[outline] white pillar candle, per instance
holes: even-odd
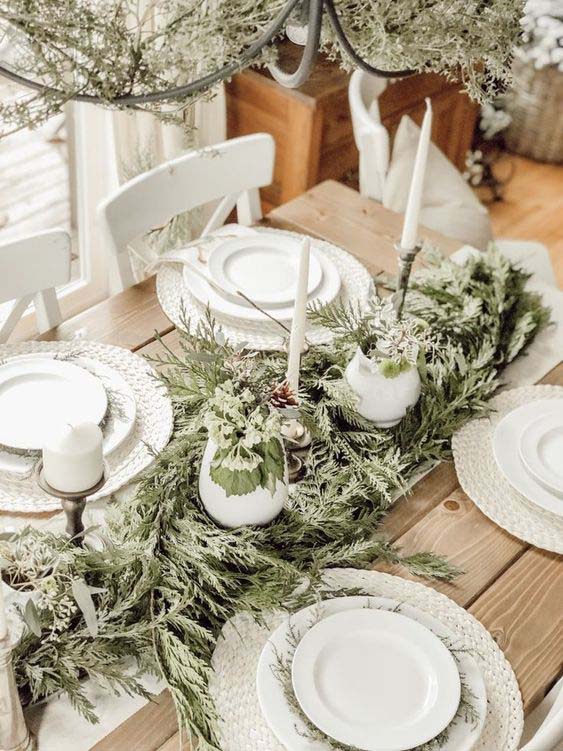
[[[308,299],[309,264],[310,256],[310,238],[305,237],[302,242],[296,291],[288,355],[287,380],[293,391],[297,392],[299,385],[299,375],[301,354],[305,339],[306,317],[306,310]]]
[[[431,139],[432,115],[432,109],[430,99],[426,98],[426,110],[421,129],[405,214],[401,240],[401,250],[411,250],[416,246],[419,218],[426,168],[429,147]]]
[[[43,448],[43,469],[46,482],[54,489],[67,493],[78,493],[88,490],[97,484],[102,477],[104,471],[103,452],[102,445],[103,439],[102,432],[99,426],[89,421],[75,426],[68,424],[62,426],[54,432]]]

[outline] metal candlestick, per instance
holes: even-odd
[[[288,471],[290,483],[295,483],[303,479],[304,459],[311,444],[311,436],[308,430],[296,419],[292,419],[285,422],[282,428],[282,434],[287,453],[288,461]]]
[[[399,270],[395,295],[394,300],[395,310],[399,319],[401,317],[405,299],[408,288],[412,267],[415,259],[422,246],[421,244],[417,244],[411,249],[403,249],[400,244],[396,244],[395,248],[399,255],[399,263],[398,261]]]
[[[12,663],[12,652],[8,634],[0,641],[0,748],[4,751],[33,751],[35,743],[26,725],[17,689]]]
[[[78,546],[82,546],[84,528],[82,517],[86,502],[86,498],[99,490],[104,485],[107,476],[105,471],[100,480],[92,487],[79,493],[69,493],[58,490],[52,487],[45,479],[42,461],[38,468],[38,476],[37,480],[38,484],[45,492],[54,497],[60,499],[67,520],[66,531],[74,544]]]

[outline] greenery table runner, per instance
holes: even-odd
[[[355,398],[343,380],[343,371],[358,344],[366,341],[370,312],[335,306],[311,312],[312,317],[335,332],[332,345],[311,347],[302,359],[299,414],[313,436],[305,480],[292,489],[287,507],[269,526],[226,530],[214,524],[202,508],[197,492],[200,461],[207,439],[208,403],[220,385],[234,384],[233,394],[249,389],[269,400],[284,380],[287,357],[282,353],[257,353],[231,347],[210,317],[194,335],[182,334],[181,354],[166,353],[159,361],[175,407],[175,438],[142,480],[134,499],[113,508],[103,550],[76,549],[63,537],[29,528],[3,544],[3,579],[17,588],[36,592],[23,611],[27,627],[14,655],[18,684],[24,701],[30,702],[60,691],[67,693],[77,710],[93,720],[96,712],[81,692],[81,678],[99,679],[115,690],[142,691],[136,676],[122,673],[122,660],[134,658],[140,671],[155,670],[165,678],[175,702],[180,724],[201,741],[199,749],[217,748],[217,716],[208,688],[214,643],[224,623],[238,611],[259,614],[282,603],[291,608],[312,601],[322,568],[366,566],[377,558],[400,563],[421,576],[449,578],[456,574],[445,561],[423,551],[407,557],[375,533],[393,498],[422,469],[449,456],[451,434],[468,420],[487,413],[489,399],[499,385],[503,368],[525,349],[550,319],[538,295],[525,289],[529,277],[494,249],[460,266],[432,251],[426,257],[426,267],[413,277],[404,309],[426,329],[425,355],[418,360],[423,389],[420,400],[394,429],[379,430],[355,411]],[[305,576],[310,587],[296,589]]]

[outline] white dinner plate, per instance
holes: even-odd
[[[544,414],[535,420],[523,430],[520,442],[520,456],[528,471],[543,485],[556,494],[563,495],[563,400],[549,400],[554,402],[552,409],[549,414]]]
[[[68,362],[45,358],[16,358],[0,366],[0,444],[14,449],[25,450],[40,450],[54,426],[64,422],[75,423],[90,421],[99,424],[105,415],[108,404],[107,396],[101,380],[83,368]]]
[[[108,408],[101,424],[103,435],[103,450],[104,456],[109,456],[126,441],[134,430],[136,417],[136,404],[134,394],[130,386],[116,370],[94,359],[79,356],[71,362],[84,368],[100,379],[105,389],[108,400]],[[25,477],[31,476],[40,455],[40,451],[35,451],[30,455],[26,453],[12,452],[0,446],[0,471]],[[44,360],[49,357],[44,352],[11,358],[10,363],[19,360],[40,359]]]
[[[226,316],[239,320],[264,322],[265,318],[264,314],[254,308],[236,303],[213,289],[204,279],[190,271],[189,265],[183,267],[183,279],[187,290],[204,306],[208,306],[213,313],[219,316]],[[340,290],[341,282],[340,275],[334,263],[323,253],[319,252],[317,256],[323,272],[321,283],[310,298],[308,302],[317,301],[323,305],[332,302],[337,296]],[[291,321],[293,314],[293,304],[286,307],[272,308],[261,306],[270,313],[278,320],[285,322]],[[200,262],[197,255],[197,249],[194,249],[191,260],[204,274],[208,274],[207,265]]]
[[[398,613],[371,609],[358,609],[335,614],[324,619],[306,633],[297,647],[292,664],[292,675],[294,692],[303,710],[316,727],[339,742],[367,751],[377,751],[382,748],[392,751],[402,751],[428,742],[445,729],[454,717],[460,702],[460,677],[454,658],[440,639],[422,625]]]
[[[298,239],[275,233],[261,232],[251,236],[229,239],[214,248],[210,253],[207,260],[210,278],[239,304],[241,300],[237,295],[237,290],[242,292],[260,306],[278,307],[291,305],[294,299],[298,279],[301,245]],[[316,253],[311,252],[309,266],[308,295],[312,295],[321,283],[323,272]]]
[[[335,598],[309,607],[287,617],[270,637],[261,654],[257,672],[257,692],[262,713],[276,737],[289,751],[311,751],[312,745],[302,718],[295,713],[289,703],[277,674],[279,660],[291,660],[295,643],[300,641],[315,622],[335,614],[365,608],[396,612],[427,628],[440,639],[455,647],[456,636],[434,617],[419,609],[387,598],[366,596]],[[471,696],[474,717],[458,717],[447,727],[447,738],[440,747],[440,751],[470,751],[476,744],[485,723],[487,712],[487,701],[485,684],[479,668],[474,659],[465,649],[456,654],[457,667]],[[333,747],[328,740],[313,745],[319,751],[330,751]],[[371,683],[378,682],[378,671],[371,676]],[[384,747],[379,747],[376,751],[383,751]]]
[[[520,443],[524,430],[533,422],[541,416],[552,412],[554,400],[550,399],[544,399],[533,401],[509,412],[498,423],[494,431],[492,438],[493,455],[498,466],[512,487],[532,503],[545,509],[559,516],[563,516],[563,499],[547,489],[532,476],[522,461],[520,454]]]

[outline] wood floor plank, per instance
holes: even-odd
[[[488,629],[504,652],[516,673],[522,693],[525,708],[528,712],[544,697],[547,688],[563,671],[563,557],[537,549],[530,549],[495,582],[470,608],[470,612]]]
[[[431,582],[430,586],[444,593],[463,607],[467,607],[498,578],[499,574],[510,566],[528,548],[527,544],[510,535],[492,522],[482,513],[459,487],[396,541],[403,554],[412,554],[422,551],[433,552],[444,557],[463,572],[452,582]],[[401,567],[376,564],[374,568],[416,580]]]
[[[174,327],[160,307],[155,290],[155,277],[153,276],[73,317],[39,337],[40,340],[53,341],[67,340],[82,338],[120,346],[134,351],[154,340],[154,331],[162,334],[172,331]]]
[[[373,274],[383,270],[394,275],[397,270],[397,255],[394,246],[400,237],[403,223],[402,216],[383,208],[379,203],[362,197],[354,190],[334,181],[325,181],[293,200],[273,210],[266,218],[267,223],[275,227],[303,232],[332,242],[348,250],[360,259]],[[458,249],[462,243],[421,227],[420,236],[433,242],[449,254]]]
[[[93,746],[89,751],[126,751],[158,751],[178,730],[175,708],[169,691],[165,690],[151,702],[149,702],[103,739]]]

